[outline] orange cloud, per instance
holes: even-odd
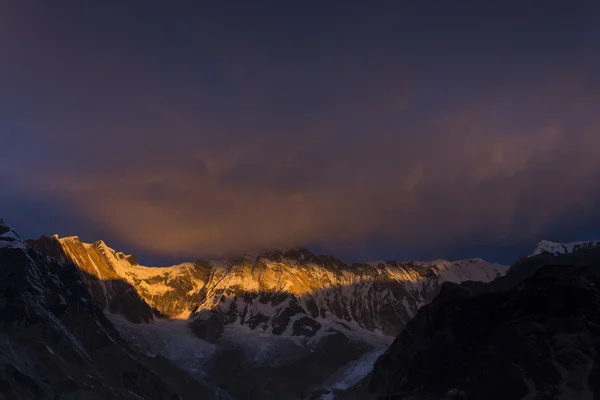
[[[272,147],[250,145],[244,151],[227,150],[221,160],[219,152],[205,153],[200,146],[176,153],[164,154],[165,159],[140,158],[133,167],[101,172],[61,171],[59,175],[43,174],[32,182],[37,191],[69,203],[82,218],[102,226],[133,247],[163,254],[220,256],[272,247],[283,247],[317,242],[333,248],[357,247],[367,237],[380,234],[390,243],[398,247],[454,244],[483,229],[497,239],[535,237],[550,223],[579,204],[586,204],[600,200],[600,186],[596,178],[600,172],[600,136],[598,121],[574,122],[577,107],[590,101],[589,92],[567,90],[559,83],[552,92],[545,84],[504,109],[502,96],[481,99],[475,103],[454,107],[410,126],[408,131],[394,126],[385,129],[396,130],[393,135],[384,130],[333,141],[316,139],[305,144],[291,145],[289,137]],[[518,119],[526,112],[539,113],[542,118]],[[137,159],[136,150],[118,149]],[[547,107],[559,110],[558,114],[543,114]]]
[[[18,19],[0,9],[0,28],[13,34],[0,36],[0,50],[7,63],[1,63],[0,173],[4,198],[14,192],[54,212],[57,204],[67,208],[83,226],[92,225],[136,249],[170,255],[219,256],[261,249],[318,243],[332,250],[358,250],[368,241],[377,240],[399,249],[436,250],[436,255],[459,244],[484,238],[489,241],[536,240],[554,223],[576,215],[591,216],[600,200],[600,94],[593,56],[582,57],[585,44],[570,50],[571,30],[565,29],[565,37],[550,31],[552,38],[532,36],[521,46],[514,40],[535,29],[485,7],[483,19],[465,14],[465,21],[422,9],[429,18],[414,18],[412,7],[374,6],[373,14],[352,10],[353,30],[333,29],[326,18],[310,37],[278,25],[285,19],[267,20],[290,36],[278,38],[267,29],[257,30],[248,17],[211,19],[206,10],[165,8],[160,14],[141,17],[135,7],[107,8],[101,2],[63,10],[48,6],[9,9],[20,14]],[[562,24],[563,8],[551,14]],[[6,14],[16,23],[2,25]]]

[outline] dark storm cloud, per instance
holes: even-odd
[[[208,6],[189,3],[179,9],[150,2],[143,11],[120,3],[62,8],[32,1],[25,7],[4,6],[0,18],[9,20],[0,43],[1,70],[0,172],[7,211],[18,217],[27,208],[65,217],[58,233],[106,234],[105,239],[154,255],[217,256],[270,247],[310,245],[356,257],[377,258],[394,254],[423,257],[464,257],[488,253],[507,261],[541,238],[569,240],[595,231],[600,215],[600,99],[597,24],[600,20],[596,4],[521,3],[490,6],[475,2],[434,6],[341,3],[324,8],[309,4],[295,10],[289,6]],[[56,231],[48,219],[23,223],[24,230],[37,234]]]

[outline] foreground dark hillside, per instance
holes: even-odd
[[[393,344],[377,361],[369,384],[365,382],[347,397],[357,398],[416,399],[522,399],[535,400],[550,399],[589,400],[600,398],[600,249],[585,249],[572,254],[557,256],[545,254],[520,260],[506,276],[488,284],[445,284],[433,303],[423,307]]]

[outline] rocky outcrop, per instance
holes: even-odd
[[[0,389],[0,399],[186,399],[212,398],[212,393],[167,360],[147,356],[134,350],[107,319],[86,288],[79,269],[70,263],[64,263],[40,253],[26,244],[5,223],[0,223]]]
[[[516,265],[506,276],[489,285],[467,285],[445,284],[440,293],[432,303],[422,308],[388,350],[376,362],[370,385],[371,392],[387,399],[539,399],[592,399],[600,397],[600,251],[587,249],[572,254],[555,257],[543,254]],[[532,267],[530,273],[525,274],[526,266]]]
[[[221,314],[213,310],[204,310],[198,314],[188,325],[190,329],[195,336],[204,340],[210,343],[216,343],[223,332],[224,328],[224,322]]]

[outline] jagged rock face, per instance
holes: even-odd
[[[445,280],[462,280],[468,275],[478,279],[490,280],[498,276],[502,271],[501,267],[486,263],[481,260],[467,260],[456,264],[448,262],[403,264],[392,262],[347,265],[332,257],[321,257],[306,251],[295,250],[287,253],[278,252],[232,262],[228,265],[213,269],[202,291],[202,298],[197,310],[215,310],[223,316],[223,323],[247,325],[252,329],[260,329],[276,335],[283,334],[305,336],[313,336],[326,324],[333,323],[346,328],[357,328],[392,335],[397,334],[414,315],[421,306],[432,300]],[[461,270],[466,275],[452,275]]]
[[[587,252],[587,266],[548,265],[540,267],[531,277],[507,290],[498,286],[487,288],[448,284],[444,285],[440,294],[431,304],[423,307],[383,356],[376,362],[371,381],[371,391],[390,399],[439,399],[450,398],[473,399],[589,399],[600,398],[600,252]]]
[[[336,323],[348,329],[362,329],[387,335],[397,335],[420,307],[433,299],[443,282],[471,280],[489,281],[503,273],[504,267],[477,259],[465,260],[454,263],[442,260],[431,262],[399,263],[391,261],[347,265],[335,257],[317,255],[303,249],[294,249],[287,252],[274,251],[237,260],[213,262],[200,261],[162,268],[144,267],[133,263],[131,257],[112,250],[102,241],[85,245],[77,237],[57,238],[36,240],[31,244],[46,250],[52,246],[47,243],[50,239],[63,255],[81,268],[92,279],[86,279],[88,286],[100,306],[110,311],[122,314],[133,322],[146,322],[156,315],[174,318],[190,318],[190,329],[200,337],[212,342],[217,340],[223,325],[238,324],[277,335],[313,336],[319,332],[324,324]],[[136,290],[127,292],[126,287],[132,287]],[[130,285],[122,287],[123,281]]]
[[[148,322],[155,316],[162,316],[172,318],[186,318],[199,301],[198,293],[203,286],[208,272],[206,262],[188,263],[175,266],[150,268],[137,265],[134,255],[126,255],[109,248],[102,240],[91,244],[82,243],[78,237],[59,238],[56,236],[51,238],[43,237],[34,241],[28,241],[31,245],[55,257],[58,253],[60,258],[71,261],[78,266],[84,275],[87,286],[100,307],[114,313],[123,315],[132,322]]]
[[[213,394],[167,360],[149,357],[136,352],[126,343],[89,294],[78,270],[73,264],[60,262],[41,253],[25,244],[9,227],[0,222],[0,399],[148,399],[211,398]]]

